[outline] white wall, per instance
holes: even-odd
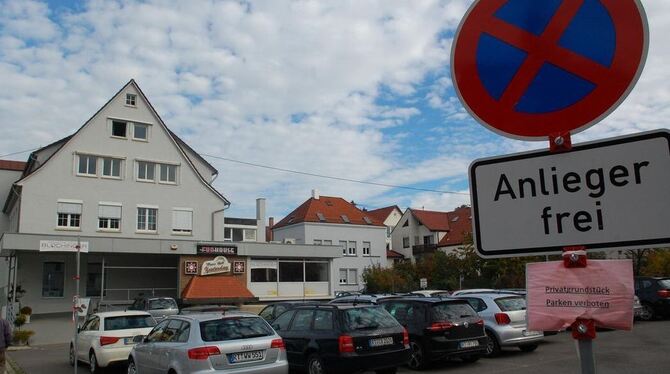
[[[391,232],[393,230],[402,217],[402,213],[396,209],[394,209],[389,215],[384,222],[384,225],[390,228]],[[392,237],[391,235],[387,235],[386,242],[391,250],[394,250],[393,244]]]

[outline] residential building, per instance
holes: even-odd
[[[462,245],[465,237],[472,232],[470,206],[461,206],[453,211],[445,212],[422,210],[408,208],[392,232],[393,249],[408,258],[414,260],[435,252],[438,248],[444,252],[448,252]]]
[[[13,183],[20,178],[26,163],[20,161],[0,160],[0,198],[2,202],[6,201],[11,189]],[[9,230],[9,216],[4,214],[0,214],[0,234]],[[0,280],[6,280],[8,275],[8,261],[4,261],[4,259],[0,259]],[[7,284],[0,282],[0,300],[7,300]]]
[[[386,266],[386,228],[383,223],[358,208],[353,204],[339,197],[320,196],[317,190],[313,190],[311,197],[272,227],[273,239],[277,241],[320,245],[340,248],[341,256],[334,260],[332,278],[338,280],[335,291],[352,291],[364,289],[362,277],[363,271],[370,266]]]
[[[391,238],[392,238],[391,234],[394,228],[403,216],[403,213],[397,205],[396,205],[386,207],[368,211],[367,212],[368,215],[374,218],[378,221],[383,223],[386,227],[386,250],[393,250],[392,242]]]

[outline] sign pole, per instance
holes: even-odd
[[[79,293],[80,285],[80,255],[81,243],[80,236],[77,237],[76,254],[76,273],[75,280],[76,282],[75,295],[73,299],[73,311],[74,333],[74,374],[77,374],[78,364],[78,336],[79,328],[78,324],[79,320],[78,311]]]

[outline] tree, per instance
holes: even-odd
[[[634,276],[642,275],[641,274],[642,269],[646,266],[647,262],[647,258],[651,251],[651,249],[633,249],[631,250],[626,250],[625,253],[626,258],[632,259],[633,263]]]
[[[643,275],[652,276],[666,276],[670,275],[670,248],[665,248],[663,249],[655,249],[650,252],[647,258],[647,260],[642,272]]]

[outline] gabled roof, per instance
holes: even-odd
[[[8,160],[0,160],[0,170],[22,171],[25,169],[26,163],[27,162]]]
[[[449,231],[450,225],[448,213],[444,212],[421,210],[410,209],[410,211],[414,217],[430,231],[444,232]]]
[[[370,226],[384,226],[383,222],[381,222],[367,213],[359,209],[353,204],[339,197],[320,196],[318,199],[310,198],[276,224],[273,228],[278,228],[304,222],[339,224],[363,225]]]
[[[462,206],[451,212],[447,213],[449,218],[450,228],[446,235],[442,238],[438,244],[438,246],[448,246],[459,245],[464,242],[465,236],[472,233],[471,208],[467,206]]]
[[[394,258],[403,259],[404,257],[404,255],[393,250],[386,250],[387,259],[388,258]]]
[[[397,209],[402,215],[402,212],[398,206],[397,205],[393,205],[391,206],[385,207],[373,210],[367,211],[367,214],[372,217],[383,223],[394,210]]]

